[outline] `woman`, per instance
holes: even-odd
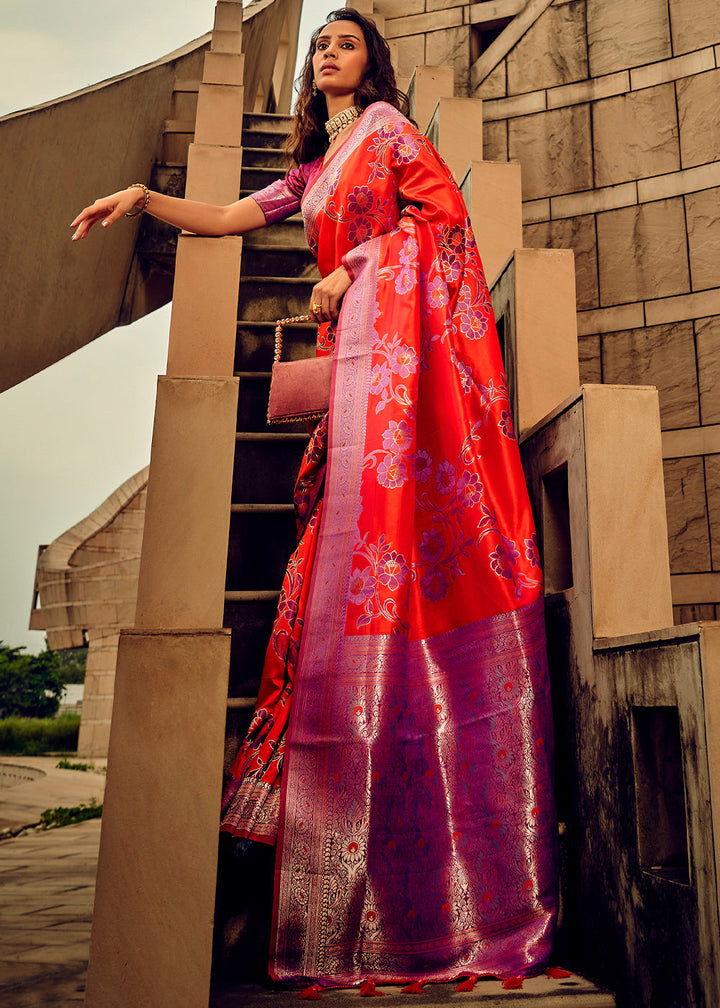
[[[83,238],[96,220],[106,226],[139,207],[172,224],[203,235],[237,234],[281,220],[302,206],[306,232],[322,277],[312,290],[310,312],[319,323],[318,352],[335,354],[330,409],[311,434],[296,489],[299,543],[288,567],[253,722],[226,789],[222,829],[238,837],[278,845],[270,971],[277,981],[343,986],[375,981],[449,980],[462,975],[525,976],[541,971],[549,955],[556,907],[555,818],[551,777],[551,727],[544,641],[541,573],[487,288],[466,211],[456,185],[432,146],[403,116],[386,45],[371,22],[350,9],[335,11],[314,35],[304,67],[290,151],[297,165],[282,181],[227,207],[210,207],[132,188],[98,201],[76,218],[74,239]]]

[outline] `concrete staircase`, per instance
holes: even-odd
[[[295,478],[307,437],[305,425],[269,427],[266,416],[276,319],[306,312],[311,290],[318,274],[304,238],[302,219],[299,215],[277,226],[247,235],[244,240],[239,291],[235,374],[239,380],[237,428],[225,602],[225,626],[232,628],[232,640],[225,764],[231,762],[248,725],[258,686],[284,571],[296,540],[292,495]],[[291,119],[280,115],[245,115],[243,130],[242,196],[258,190],[285,175],[286,163],[282,148]],[[285,357],[312,355],[317,327],[309,323],[293,326],[285,341]]]

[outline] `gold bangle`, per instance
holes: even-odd
[[[128,188],[138,188],[142,190],[144,194],[144,202],[142,207],[135,207],[134,211],[130,211],[125,214],[126,217],[133,218],[142,214],[147,208],[150,198],[150,191],[146,185],[140,182],[131,184]]]

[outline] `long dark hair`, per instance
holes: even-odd
[[[295,83],[298,91],[293,128],[285,148],[287,155],[297,164],[307,163],[321,156],[328,149],[329,141],[324,125],[328,117],[325,96],[320,92],[313,94],[312,86],[314,78],[312,60],[319,35],[327,25],[335,21],[350,21],[358,25],[362,30],[368,53],[368,65],[363,79],[355,95],[355,103],[363,110],[374,102],[385,101],[407,116],[409,108],[407,96],[397,88],[389,47],[373,21],[352,8],[343,8],[327,14],[326,22],[313,33],[302,71]]]

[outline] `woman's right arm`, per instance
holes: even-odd
[[[232,204],[220,206],[168,196],[157,192],[150,192],[145,212],[180,229],[202,236],[220,236],[241,234],[266,226],[266,217],[256,201],[248,196]],[[132,187],[97,200],[78,215],[71,225],[75,230],[71,240],[83,239],[95,223],[102,222],[102,227],[108,227],[127,213],[143,206],[145,199],[145,191],[138,187]]]

